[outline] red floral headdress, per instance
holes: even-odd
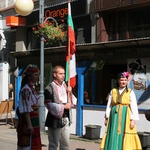
[[[40,74],[39,73],[39,69],[36,67],[28,67],[24,73],[27,77],[28,76],[34,73]]]
[[[122,75],[122,77],[127,78],[129,81],[130,79],[130,73],[128,72],[123,72]]]

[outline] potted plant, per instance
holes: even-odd
[[[57,24],[53,21],[49,22],[51,21],[45,21],[43,24],[37,23],[32,27],[33,33],[37,35],[39,37],[43,36],[44,37],[44,41],[46,46],[61,46],[63,42],[65,42],[67,38],[67,32],[65,30],[65,25],[62,20],[62,23],[58,25],[58,22]]]

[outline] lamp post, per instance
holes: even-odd
[[[40,40],[40,99],[39,110],[40,116],[39,114],[40,118],[39,116],[40,120],[40,127],[41,131],[44,131],[45,129],[45,113],[44,98],[44,35],[41,35]],[[55,20],[53,21],[55,22],[57,27],[58,27],[58,23],[57,22],[53,17],[49,17],[44,20],[44,0],[40,0],[39,3],[39,23],[42,24],[49,19]]]
[[[40,40],[40,98],[39,111],[40,127],[41,131],[44,131],[45,129],[45,113],[44,98],[44,39],[43,35],[41,35]],[[43,24],[44,22],[44,0],[40,0],[39,3],[39,20],[40,24]]]
[[[40,116],[39,114],[40,118],[39,116],[40,120],[40,127],[41,131],[44,131],[45,129],[45,113],[44,98],[44,37],[45,36],[41,35],[40,40],[40,101],[39,110]],[[51,19],[55,22],[56,26],[57,27],[58,27],[58,23],[57,22],[53,17],[49,17],[44,20],[44,0],[40,0],[39,13],[39,20],[40,24],[42,24],[46,21],[50,19]]]

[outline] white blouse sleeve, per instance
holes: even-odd
[[[139,120],[139,116],[137,104],[136,97],[134,91],[132,90],[130,94],[130,105],[131,111],[131,115],[130,119],[137,120]]]
[[[105,118],[108,118],[109,117],[112,106],[111,104],[112,98],[112,90],[109,94],[108,99],[106,110],[105,114]]]
[[[29,113],[33,111],[32,107],[31,106],[32,99],[31,96],[31,91],[27,86],[21,90],[19,104],[19,112],[21,113],[25,113],[29,112]]]

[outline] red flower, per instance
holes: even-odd
[[[39,27],[44,28],[44,25],[42,24],[39,25],[41,26]]]

